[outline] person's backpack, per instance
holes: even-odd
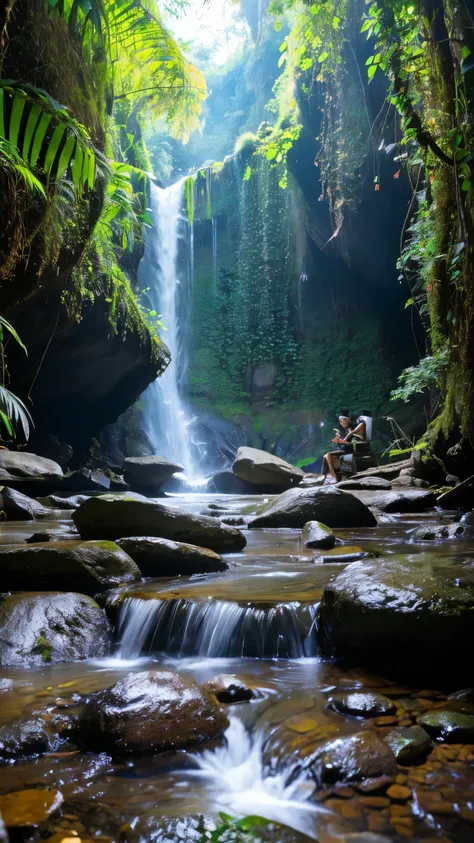
[[[360,415],[357,420],[358,423],[364,423],[365,427],[365,435],[366,441],[371,441],[373,437],[373,421],[371,416],[363,415]]]

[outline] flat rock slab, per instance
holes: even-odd
[[[0,796],[0,813],[7,829],[22,829],[35,828],[44,823],[61,808],[64,800],[59,790],[37,788],[17,791]]]
[[[249,528],[266,527],[278,527],[303,528],[308,521],[318,521],[331,528],[351,528],[376,526],[376,519],[367,506],[351,493],[342,491],[330,486],[321,488],[297,489],[289,490],[280,495],[263,508],[260,514],[250,522]]]
[[[145,456],[143,457],[131,457],[126,459],[124,463],[124,479],[133,489],[158,491],[174,474],[183,472],[184,468],[160,456]]]
[[[109,653],[111,638],[110,626],[105,614],[91,598],[81,594],[69,593],[25,593],[4,596],[0,603],[0,666],[24,667],[29,666],[42,666],[51,662],[66,662],[95,657],[100,659]]]
[[[187,575],[210,573],[227,570],[229,566],[220,555],[209,549],[185,543],[160,538],[146,537],[133,537],[117,539],[117,544],[135,561],[143,576],[152,577]]]
[[[243,446],[238,451],[232,467],[233,473],[242,480],[250,483],[255,487],[273,487],[277,490],[289,489],[303,480],[304,472],[276,456],[262,450]]]
[[[337,547],[329,551],[314,556],[314,562],[327,564],[330,563],[344,563],[349,564],[353,562],[368,558],[375,555],[358,546],[348,545],[347,546]]]
[[[375,493],[364,491],[352,491],[357,498],[368,506],[381,512],[388,513],[413,513],[422,512],[435,506],[436,502],[436,497],[434,493],[430,491],[419,489],[408,489],[401,491],[394,491],[383,493]]]
[[[380,466],[373,467],[357,473],[350,479],[357,480],[369,477],[380,477],[388,480],[392,480],[400,475],[401,471],[414,468],[411,459],[395,462]]]
[[[20,477],[33,477],[41,475],[57,475],[62,476],[63,472],[61,466],[54,461],[28,452],[17,452],[5,450],[0,450],[0,470],[10,475]]]
[[[0,572],[3,590],[20,591],[25,585],[37,591],[70,590],[92,595],[120,585],[127,585],[141,580],[141,573],[133,559],[113,542],[103,541],[59,541],[35,543],[25,547],[0,548]]]
[[[392,487],[392,483],[388,480],[377,476],[367,476],[369,477],[353,478],[342,481],[337,484],[337,488],[344,490],[375,491],[383,490],[390,491]]]
[[[114,540],[120,538],[142,536],[164,538],[208,548],[216,552],[229,552],[242,550],[246,544],[246,537],[236,529],[220,523],[217,519],[193,514],[151,501],[136,500],[132,498],[109,495],[88,499],[73,514],[73,521],[82,537],[88,539],[103,539]]]
[[[452,675],[457,681],[461,675],[472,676],[471,669],[465,658],[465,652],[474,646],[474,565],[472,561],[455,562],[448,556],[432,555],[427,552],[378,560],[353,563],[326,586],[319,610],[320,638],[326,653],[374,664],[445,678]]]
[[[228,727],[228,720],[214,699],[191,678],[184,678],[170,671],[146,671],[131,674],[108,689],[93,695],[85,705],[79,721],[79,739],[86,748],[98,751],[105,751],[118,755],[151,753],[180,748],[219,736]]]

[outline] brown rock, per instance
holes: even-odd
[[[331,707],[343,714],[366,718],[378,717],[381,715],[387,715],[395,712],[395,706],[393,702],[384,695],[374,692],[351,692],[335,698],[331,703]]]
[[[339,781],[355,781],[367,778],[374,778],[385,775],[392,775],[396,773],[396,761],[392,751],[374,731],[365,730],[351,736],[338,738],[319,748],[313,754],[310,764],[310,772],[318,783],[335,783]]]
[[[411,798],[412,793],[410,788],[403,785],[393,784],[387,791],[387,795],[392,801],[397,802],[405,802]]]
[[[390,806],[390,801],[388,798],[380,796],[361,796],[359,802],[367,807],[377,809],[384,809]]]
[[[49,819],[63,804],[63,797],[59,790],[41,789],[37,788],[17,791],[0,796],[0,812],[7,828],[35,828]]]
[[[220,674],[202,685],[203,689],[217,698],[219,702],[228,704],[251,700],[254,696],[254,692],[242,681],[236,675]]]

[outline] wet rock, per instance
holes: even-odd
[[[456,563],[449,557],[420,553],[411,556],[352,563],[326,586],[318,614],[321,645],[325,653],[345,656],[360,663],[379,664],[407,671],[412,670],[427,678],[443,676],[455,682],[466,670],[463,649],[474,646],[474,567],[470,561]],[[458,647],[461,640],[464,648]]]
[[[449,743],[474,743],[474,715],[451,711],[438,710],[429,712],[422,716],[417,718],[417,724],[421,725],[433,738],[440,738]]]
[[[217,698],[219,702],[228,704],[241,702],[250,700],[255,696],[254,693],[238,676],[225,674],[221,674],[206,682],[202,686],[208,693],[212,694]]]
[[[112,483],[111,478],[104,473],[98,470],[94,470],[83,468],[65,474],[59,488],[63,492],[107,491],[112,490]]]
[[[47,514],[47,509],[35,500],[13,489],[6,487],[0,488],[0,509],[4,514],[7,520],[19,521],[28,520],[34,520],[38,517]]]
[[[0,548],[0,567],[2,579],[2,587],[6,590],[21,590],[27,583],[30,588],[38,591],[63,590],[70,590],[92,595],[120,585],[126,585],[141,580],[140,570],[131,557],[114,543],[105,541],[76,542],[58,541],[51,543],[37,543],[29,547]]]
[[[474,534],[474,511],[464,514],[461,519],[460,523],[464,528],[468,536],[472,538]]]
[[[405,491],[394,491],[374,496],[370,501],[370,506],[384,513],[414,513],[421,512],[434,507],[436,503],[436,497],[433,492],[416,489],[408,489]]]
[[[310,772],[318,784],[333,784],[340,781],[356,781],[368,778],[375,778],[396,773],[397,767],[395,757],[392,751],[376,732],[367,730],[347,737],[340,737],[317,749],[310,762]]]
[[[73,514],[73,520],[82,537],[114,540],[120,538],[140,536],[157,537],[206,547],[217,552],[227,552],[243,550],[247,542],[243,534],[234,528],[221,524],[217,519],[194,515],[184,511],[151,501],[136,500],[132,498],[108,495],[89,499],[80,506]]]
[[[180,748],[218,736],[228,727],[228,720],[215,701],[190,678],[185,679],[169,671],[146,671],[131,674],[108,689],[93,695],[84,707],[79,723],[79,739],[86,748],[99,751],[103,750],[117,755],[151,753]]]
[[[409,727],[397,727],[390,731],[385,738],[386,741],[394,753],[398,763],[407,766],[423,763],[429,751],[431,744],[431,740],[430,736],[425,729],[418,725]]]
[[[61,466],[52,460],[27,452],[16,452],[5,450],[0,450],[0,470],[12,476],[21,477],[33,477],[43,475],[53,475],[62,476],[63,472]]]
[[[365,718],[369,718],[392,714],[396,711],[396,707],[392,700],[389,699],[382,694],[374,692],[352,692],[334,698],[330,706],[340,713]]]
[[[339,482],[338,484],[338,488],[344,490],[365,490],[369,491],[376,490],[391,490],[392,484],[389,480],[376,476],[368,476],[370,477],[352,478]]]
[[[326,479],[324,475],[311,473],[306,473],[303,479],[299,485],[299,488],[309,488],[318,486],[319,487],[324,486]]]
[[[331,529],[318,521],[309,521],[303,526],[302,542],[306,547],[315,548],[319,548],[331,550],[336,545],[336,539]]]
[[[252,519],[252,516],[238,515],[232,516],[225,516],[220,519],[223,524],[227,524],[228,526],[239,527],[244,527],[248,525]]]
[[[392,489],[405,488],[428,488],[430,483],[418,477],[406,475],[401,474],[398,478],[395,478],[392,482]]]
[[[437,499],[437,505],[446,509],[465,509],[474,507],[474,476],[472,476],[440,495]]]
[[[25,592],[21,594],[7,595],[0,601],[0,666],[40,666],[50,662],[74,661],[80,659],[105,656],[109,651],[111,636],[110,628],[105,614],[91,598],[81,594],[67,593],[38,594]]]
[[[80,537],[76,530],[72,526],[71,530],[60,529],[34,533],[29,536],[25,539],[25,543],[30,544],[41,544],[52,541],[59,542],[72,541],[79,542]]]
[[[301,528],[309,521],[318,521],[331,528],[358,527],[368,527],[376,525],[376,519],[367,507],[354,496],[331,486],[321,488],[299,489],[291,489],[281,494],[263,508],[263,512],[249,523],[250,528],[265,527],[286,527]]]
[[[222,571],[227,570],[229,566],[220,555],[209,549],[190,544],[172,541],[167,539],[147,537],[117,539],[117,544],[135,561],[143,576],[150,577],[189,575]]]
[[[458,700],[467,702],[474,703],[474,688],[464,689],[453,693],[453,694],[449,695],[448,699],[453,700]]]
[[[33,829],[44,823],[60,809],[64,800],[60,791],[51,789],[43,789],[39,788],[17,791],[0,796],[0,812],[7,829]]]
[[[21,759],[53,750],[58,744],[57,737],[49,732],[47,725],[41,718],[15,723],[0,728],[0,762],[6,762],[12,759]]]
[[[359,560],[369,558],[375,554],[363,550],[361,547],[349,545],[347,546],[337,547],[329,551],[322,555],[315,555],[314,560],[315,563],[344,563],[348,564]]]
[[[278,491],[286,490],[296,485],[304,479],[304,472],[278,457],[259,449],[242,446],[238,451],[232,469],[235,475],[255,487],[271,487]]]
[[[413,534],[412,540],[416,542],[429,541],[439,541],[443,539],[448,539],[461,538],[465,533],[465,527],[459,523],[452,524],[436,524],[418,527]]]
[[[160,456],[144,456],[140,457],[130,457],[124,460],[124,478],[133,490],[142,491],[158,491],[174,474],[183,472],[184,468]]]
[[[213,475],[207,486],[207,491],[225,494],[251,494],[256,491],[254,486],[238,477],[230,470],[222,470]]]
[[[46,507],[51,507],[62,510],[71,510],[75,509],[88,499],[89,496],[83,495],[79,495],[64,497],[57,495],[50,495],[39,499],[39,502]]]

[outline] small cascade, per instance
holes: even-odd
[[[192,476],[192,464],[188,429],[189,421],[181,396],[181,390],[187,367],[187,352],[188,322],[192,297],[193,253],[192,228],[183,213],[185,178],[164,190],[151,183],[151,205],[153,225],[146,235],[144,256],[140,266],[140,281],[148,293],[152,307],[160,317],[166,329],[163,338],[170,349],[172,360],[164,375],[151,384],[143,395],[145,429],[156,449],[157,453],[183,466],[188,477]]]
[[[291,659],[314,656],[316,652],[316,605],[293,602],[258,607],[218,600],[195,601],[190,599],[168,600],[149,600],[126,598],[120,610],[118,628],[120,643],[116,658],[126,660],[138,658],[143,652],[158,652],[175,657],[200,656],[210,658],[238,657]]]
[[[213,280],[214,290],[217,291],[217,217],[213,216],[212,219],[212,252],[213,274]]]

